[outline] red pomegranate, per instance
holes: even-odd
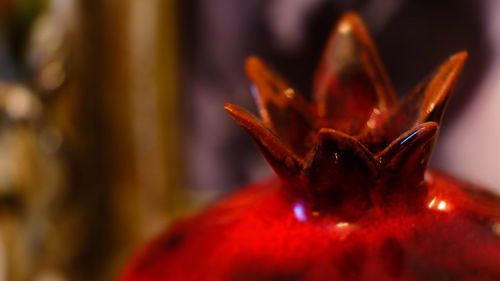
[[[349,13],[344,15],[334,30],[315,77],[313,104],[308,104],[293,88],[257,58],[249,58],[247,62],[248,75],[258,88],[257,102],[262,121],[234,105],[226,104],[226,109],[234,120],[254,138],[260,150],[279,177],[251,185],[198,215],[179,222],[146,246],[129,264],[122,276],[121,281],[269,281],[440,280],[500,280],[500,199],[485,191],[442,174],[426,169],[447,98],[467,56],[464,52],[456,54],[443,63],[432,76],[419,85],[403,99],[398,101],[371,40],[358,16]]]

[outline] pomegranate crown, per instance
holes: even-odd
[[[334,28],[315,75],[312,96],[313,101],[311,105],[282,78],[257,57],[249,57],[246,62],[247,75],[255,85],[255,98],[262,121],[235,105],[225,103],[225,108],[233,119],[250,134],[267,160],[278,175],[288,183],[306,201],[317,207],[341,208],[356,202],[356,208],[361,209],[378,204],[389,204],[395,201],[415,206],[427,197],[427,189],[424,179],[424,174],[448,97],[467,56],[466,52],[457,53],[444,62],[436,71],[402,99],[398,101],[390,81],[383,66],[373,42],[360,18],[355,13],[347,12]]]

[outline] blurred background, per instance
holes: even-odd
[[[500,2],[492,0],[475,1],[457,0],[255,0],[251,1],[219,0],[0,0],[0,281],[114,280],[126,261],[138,246],[177,218],[193,212],[248,183],[272,174],[245,133],[230,121],[223,109],[223,102],[235,103],[256,112],[243,71],[244,58],[255,53],[270,63],[303,93],[309,93],[313,71],[332,27],[343,11],[352,10],[361,13],[376,43],[397,91],[403,95],[455,51],[468,50],[470,57],[451,100],[432,163],[436,167],[500,193],[500,79]]]

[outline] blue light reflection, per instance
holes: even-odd
[[[419,133],[420,131],[424,129],[425,128],[420,128],[420,129],[416,131],[410,135],[400,142],[400,145],[402,145],[409,140]]]
[[[307,218],[305,206],[302,203],[298,202],[300,203],[295,203],[293,206],[293,211],[295,216],[299,221],[303,222],[307,221]]]

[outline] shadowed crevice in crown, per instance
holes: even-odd
[[[423,204],[427,195],[427,190],[424,181],[424,175],[438,132],[438,124],[435,122],[427,122],[419,125],[401,135],[392,142],[387,148],[376,155],[375,157],[378,163],[379,171],[379,182],[374,188],[372,194],[372,199],[379,205],[387,205],[394,204],[398,202],[406,202],[411,208],[415,208]]]
[[[352,13],[346,13],[334,28],[315,76],[311,105],[285,80],[258,58],[253,56],[246,61],[246,73],[255,86],[253,93],[262,121],[235,105],[225,104],[226,109],[234,120],[250,134],[267,160],[279,176],[314,206],[320,208],[333,208],[340,213],[349,206],[356,206],[361,210],[377,205],[386,205],[401,199],[409,206],[418,206],[427,193],[423,177],[432,149],[447,100],[467,57],[467,52],[457,53],[446,61],[431,75],[400,101],[398,101],[372,41],[359,17]]]

